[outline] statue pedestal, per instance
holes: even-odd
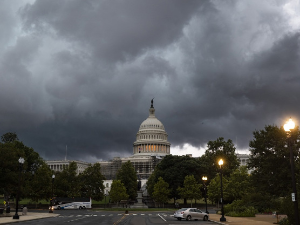
[[[142,200],[143,199],[142,194],[144,192],[140,191],[137,191],[138,196],[137,199],[138,202],[131,206],[130,208],[148,208],[148,206],[143,203]]]

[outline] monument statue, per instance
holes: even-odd
[[[139,174],[138,176],[138,180],[137,187],[137,191],[140,191],[141,189],[141,180]]]

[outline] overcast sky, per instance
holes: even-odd
[[[130,156],[139,126],[148,116],[152,97],[158,119],[164,124],[171,146],[171,153],[202,155],[208,141],[223,137],[234,142],[239,153],[247,152],[249,141],[253,139],[253,131],[263,129],[265,125],[282,125],[291,116],[297,121],[300,117],[300,5],[299,0],[226,0],[222,1],[132,0],[0,0],[0,134],[15,132],[24,144],[33,148],[45,159],[65,159],[67,146],[67,159],[91,162],[110,159],[116,156]]]

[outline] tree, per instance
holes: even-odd
[[[22,153],[21,150],[15,148],[13,143],[0,143],[0,156],[1,154],[0,161],[0,189],[4,195],[6,200],[8,201],[11,196],[16,196],[18,184],[19,165],[18,161],[19,157]]]
[[[97,201],[101,201],[104,197],[104,188],[103,180],[105,180],[104,176],[101,173],[101,167],[99,163],[95,163],[94,165],[91,165],[87,168],[85,170],[82,174],[79,175],[79,179],[81,184],[81,193],[82,197],[90,197],[95,200]]]
[[[147,191],[149,195],[153,198],[154,187],[157,181],[156,182],[156,177],[157,177],[155,173],[156,173],[156,170],[154,170],[148,179],[146,184],[147,186]]]
[[[235,148],[233,142],[229,138],[226,142],[223,137],[219,137],[216,141],[209,141],[207,145],[208,149],[206,150],[204,155],[202,155],[199,159],[201,165],[203,165],[204,169],[204,173],[210,178],[212,178],[216,176],[216,175],[219,171],[219,167],[218,163],[219,159],[223,158],[224,164],[222,168],[224,177],[225,176],[229,176],[231,172],[238,168],[239,164],[238,158],[237,157],[235,153]]]
[[[136,173],[132,164],[130,161],[125,162],[127,163],[122,164],[121,168],[118,170],[117,175],[117,180],[120,180],[124,185],[126,189],[126,193],[128,194],[130,199],[136,199],[137,191],[137,178]]]
[[[162,177],[159,177],[158,182],[154,185],[153,198],[155,201],[163,204],[163,208],[164,207],[164,203],[168,201],[169,199],[170,192],[169,185],[168,183],[164,181]]]
[[[126,200],[130,197],[129,196],[126,192],[126,189],[123,183],[119,180],[114,180],[112,183],[110,193],[109,191],[109,196],[112,201],[119,204],[120,201],[122,200]]]
[[[231,202],[235,200],[240,200],[245,196],[251,192],[250,176],[248,173],[247,167],[246,166],[242,166],[233,171],[233,172],[228,179],[228,183],[226,189],[227,196],[227,200]]]
[[[168,155],[163,158],[163,160],[156,166],[155,170],[150,177],[147,183],[147,189],[150,196],[153,197],[154,186],[160,176],[168,183],[171,190],[170,197],[174,199],[174,204],[176,198],[179,198],[178,187],[183,186],[184,179],[188,175],[194,175],[195,179],[200,181],[203,174],[203,169],[198,160],[194,158],[187,156],[178,156]]]
[[[51,198],[52,189],[50,184],[51,180],[52,172],[46,163],[43,163],[36,171],[35,173],[27,184],[25,188],[26,188],[27,197],[28,197],[34,202],[38,203],[39,200],[43,199],[47,199]]]
[[[64,167],[63,171],[59,172],[56,172],[54,187],[55,187],[55,195],[61,197],[78,197],[81,195],[80,190],[80,186],[82,185],[79,181],[78,177],[77,176],[77,163],[75,162],[70,162],[69,166]]]
[[[192,200],[191,201],[191,208],[192,206],[192,201],[193,199],[197,199],[201,198],[201,189],[200,191],[201,186],[196,180],[194,176],[195,175],[187,175],[184,180],[184,182],[183,187],[179,187],[178,189],[179,195],[183,198]]]
[[[287,135],[283,128],[279,128],[276,126],[267,125],[263,130],[253,132],[254,138],[250,143],[250,155],[248,167],[254,171],[251,174],[251,184],[255,187],[257,192],[266,193],[270,194],[272,196],[281,196],[283,197],[289,195],[291,188],[290,154],[289,150],[286,146],[287,140]],[[294,142],[294,157],[296,164],[299,163],[300,152],[296,150],[300,148],[300,142]],[[292,134],[295,139],[293,140],[299,139],[300,135],[298,127],[293,130]],[[296,175],[299,175],[299,170],[296,170]]]
[[[18,141],[19,140],[16,133],[12,132],[10,132],[3,134],[1,137],[1,141],[4,143],[11,143],[15,141]]]
[[[207,196],[208,194],[208,199],[215,203],[219,202],[219,201],[221,198],[221,189],[220,174],[217,174],[211,181],[209,185],[208,184],[208,189]],[[223,176],[222,179],[223,191],[223,195],[224,201],[226,201],[228,195],[226,190],[228,182],[227,178]]]
[[[4,143],[0,143],[0,166],[0,190],[2,190],[4,194],[6,199],[8,200],[10,196],[16,196],[17,193],[19,193],[21,197],[30,196],[31,192],[30,186],[33,179],[39,167],[45,163],[38,153],[31,148],[26,146],[20,141],[15,133],[7,133],[1,136],[1,141]],[[21,189],[22,190],[18,191],[19,181],[19,177],[20,169],[18,159],[21,157],[25,159],[24,163],[21,168],[22,169],[21,184]],[[44,183],[45,186],[49,185],[48,183]]]

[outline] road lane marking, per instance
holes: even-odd
[[[158,215],[162,220],[166,222],[165,218],[159,214]]]
[[[126,214],[124,215],[117,221],[112,225],[116,225],[122,221],[127,215]]]

